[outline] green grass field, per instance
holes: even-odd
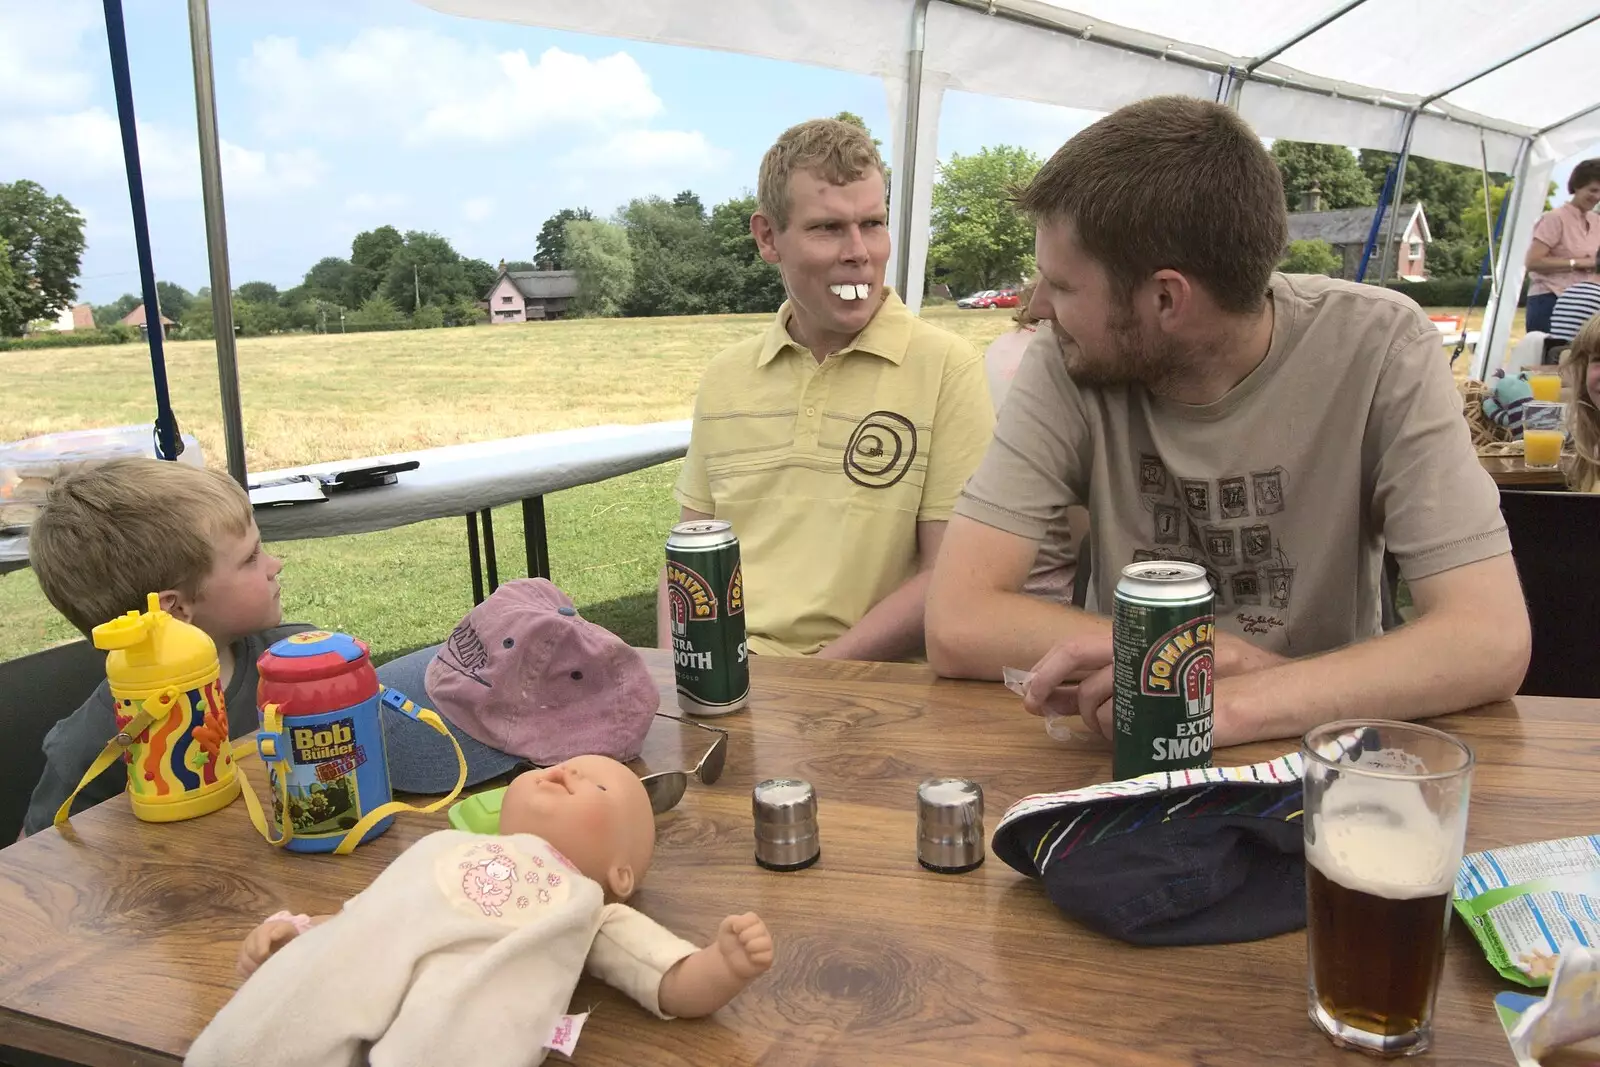
[[[256,470],[606,423],[639,423],[688,417],[703,366],[717,350],[764,327],[767,316],[720,316],[641,320],[586,320],[465,329],[241,339],[239,360],[249,466]],[[285,617],[351,632],[369,641],[380,660],[443,639],[472,603],[464,520],[450,518],[371,534],[273,544],[271,550],[282,558]],[[667,531],[678,511],[671,494],[678,462],[549,496],[546,505],[553,578],[591,618],[638,644],[654,643],[653,588]],[[0,353],[5,402],[0,408],[0,440],[89,427],[150,423],[154,413],[147,349],[138,345]],[[177,342],[166,345],[174,407],[183,431],[199,438],[208,466],[225,464],[212,342]],[[30,569],[0,575],[0,661],[77,636],[46,602]],[[1008,327],[1009,314],[932,308],[927,316],[983,346]],[[497,510],[495,530],[501,579],[526,575],[520,508]]]
[[[464,329],[242,339],[238,347],[249,466],[259,470],[607,423],[639,423],[688,417],[702,368],[717,350],[766,326],[767,316],[718,316],[631,320],[585,320]],[[274,544],[286,565],[281,580],[286,618],[351,632],[369,641],[380,660],[443,639],[471,604],[464,521],[451,518],[365,535]],[[667,531],[677,511],[670,492],[680,464],[675,463],[552,495],[546,503],[553,578],[588,615],[636,644],[652,644],[654,581]],[[154,413],[147,349],[133,345],[0,352],[0,441],[78,428],[151,423]],[[209,466],[225,465],[212,342],[175,342],[166,346],[174,407],[183,430],[198,437]],[[44,599],[31,570],[0,575],[0,661],[77,636]],[[996,311],[961,311],[949,305],[926,309],[926,317],[982,347],[1010,326],[1010,314]],[[497,511],[495,527],[501,578],[526,574],[519,507]]]

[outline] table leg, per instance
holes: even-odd
[[[484,599],[477,520],[476,512],[467,514],[469,568],[472,582],[474,605],[482,603]]]
[[[522,504],[528,572],[530,577],[542,577],[547,579],[551,577],[544,507],[542,496],[523,499]]]
[[[484,543],[484,551],[488,583],[488,591],[492,594],[498,587],[497,556],[494,539],[492,509],[486,508],[481,511]]]

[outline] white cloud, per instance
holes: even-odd
[[[80,59],[81,37],[101,22],[99,7],[82,0],[60,0],[47,4],[8,3],[0,6],[0,112],[77,107],[86,101],[95,84],[87,66]]]
[[[329,135],[344,139],[362,131],[400,138],[411,146],[443,142],[501,143],[555,127],[604,128],[647,120],[664,109],[639,63],[623,51],[595,60],[551,47],[532,62],[524,50],[498,52],[421,29],[375,28],[361,31],[349,43],[302,54],[298,40],[272,36],[255,42],[241,74],[253,91],[262,129],[269,135]],[[358,118],[337,123],[329,121],[331,111]]]
[[[26,162],[29,174],[46,183],[72,179],[106,179],[126,175],[118,119],[100,107],[64,114],[50,114],[0,120],[0,164]],[[198,195],[198,151],[191,139],[161,124],[141,122],[137,126],[141,169],[147,198],[164,199]]]
[[[0,169],[26,163],[29,175],[46,182],[124,179],[126,174],[119,121],[103,108],[94,107],[75,112],[0,119]],[[308,148],[269,152],[247,149],[224,140],[221,147],[225,196],[248,199],[311,188],[319,183],[325,168],[317,152]],[[190,132],[158,123],[140,121],[137,126],[141,172],[147,199],[182,199],[200,196],[198,148]]]
[[[464,202],[462,206],[462,214],[470,222],[480,222],[490,218],[493,213],[495,205],[494,199],[489,197],[473,197]]]
[[[561,157],[558,164],[569,169],[596,171],[602,170],[703,172],[719,170],[729,161],[729,153],[710,144],[702,132],[673,130],[629,130],[614,134],[601,143],[572,150]]]
[[[389,211],[406,206],[409,202],[409,197],[399,193],[375,193],[363,191],[348,196],[344,202],[344,207],[347,211],[364,214],[371,214]]]
[[[220,147],[225,196],[265,197],[312,188],[318,184],[325,170],[324,164],[315,150],[307,148],[278,152],[269,152],[247,149],[224,140]]]

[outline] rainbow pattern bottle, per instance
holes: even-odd
[[[127,790],[135,816],[148,822],[168,822],[198,817],[225,807],[239,795],[240,785],[232,755],[229,728],[215,645],[206,633],[160,609],[158,595],[151,593],[146,613],[133,611],[93,629],[95,647],[110,650],[105,664],[119,731],[114,743],[122,747],[128,775]]]

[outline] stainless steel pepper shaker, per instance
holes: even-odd
[[[958,873],[971,870],[982,864],[985,854],[982,789],[977,783],[967,779],[941,777],[924,780],[918,787],[917,855],[921,865],[930,870],[942,873]]]
[[[810,783],[800,779],[777,778],[764,781],[755,786],[752,799],[756,844],[756,861],[761,867],[776,871],[796,871],[811,866],[820,856],[816,794]]]

